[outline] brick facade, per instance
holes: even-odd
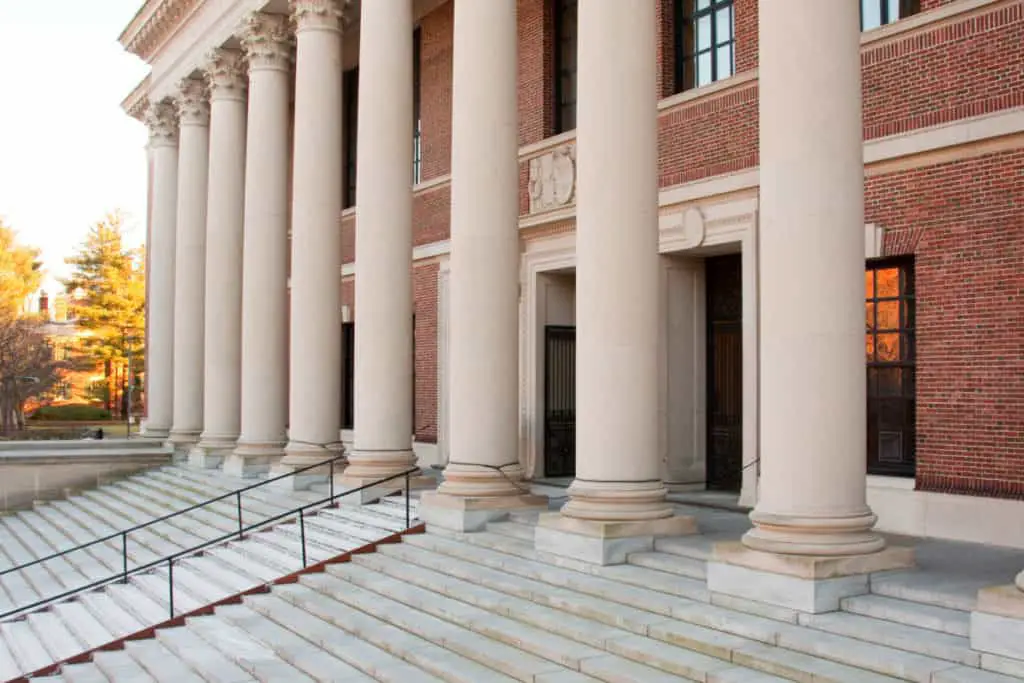
[[[886,254],[914,254],[918,291],[918,365],[917,484],[920,489],[995,496],[1024,497],[1024,324],[1022,299],[1024,250],[1024,153],[1019,149],[958,160],[922,161],[920,167],[867,176],[866,219],[887,229]],[[1024,1],[1005,0],[905,31],[884,29],[867,37],[862,51],[865,139],[873,139],[1024,105]],[[701,90],[674,96],[674,0],[654,0],[659,20],[658,87],[665,100],[659,114],[659,174],[662,188],[757,167],[757,0],[735,0],[736,77]],[[421,19],[422,70],[423,181],[414,201],[415,244],[424,245],[448,239],[452,57],[453,4],[446,3]],[[554,130],[553,0],[518,0],[520,144],[543,142]],[[415,264],[417,439],[434,442],[437,435],[437,262]],[[342,219],[344,261],[354,260],[354,218]],[[527,161],[520,168],[520,209],[528,213]],[[921,0],[922,13],[964,0]],[[342,292],[351,306],[351,279],[345,279]]]

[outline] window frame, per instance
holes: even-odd
[[[708,6],[702,9],[697,6],[698,0],[673,0],[674,22],[674,92],[678,93],[703,87],[735,75],[736,71],[736,57],[735,0],[707,0]],[[710,47],[706,50],[699,50],[696,32],[697,23],[705,16],[710,17]],[[717,14],[722,11],[728,11],[731,17],[730,28],[730,37],[728,41],[719,43],[717,35],[718,29]],[[698,62],[700,55],[706,52],[711,54],[711,80],[703,85],[699,84]],[[728,74],[719,76],[719,63],[717,53],[719,49],[726,46],[730,48],[730,61]]]
[[[913,15],[920,12],[920,0],[897,0],[898,6],[896,17],[889,17],[889,0],[860,0],[859,5],[859,23],[861,32],[877,29]],[[869,28],[865,28],[864,23],[864,9],[866,3],[878,3],[880,22],[878,26],[873,26]]]
[[[421,78],[422,46],[422,35],[421,28],[417,26],[413,33],[413,129],[412,134],[413,156],[413,185],[422,183],[422,100],[421,96],[422,82]]]
[[[553,35],[552,47],[553,53],[553,98],[552,102],[553,118],[553,135],[575,130],[577,122],[577,88],[573,89],[571,100],[566,99],[568,93],[565,84],[565,75],[567,71],[565,64],[564,44],[571,40],[573,44],[573,53],[578,52],[578,0],[551,0]],[[565,14],[571,9],[576,18],[576,24],[573,28],[571,35],[566,35],[567,25]],[[578,58],[574,58],[572,68],[573,82],[578,83]]]

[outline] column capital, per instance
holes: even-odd
[[[289,28],[288,16],[258,12],[246,17],[241,34],[242,44],[251,69],[264,69],[287,70],[292,59],[293,37]]]
[[[149,130],[151,146],[176,146],[178,142],[178,134],[179,124],[177,114],[172,103],[164,101],[149,104],[144,115],[144,121]]]
[[[207,89],[205,84],[201,79],[189,77],[181,80],[178,85],[178,96],[176,100],[179,118],[181,125],[191,125],[208,126],[210,110]]]
[[[239,50],[233,49],[218,48],[210,51],[207,55],[207,62],[204,68],[204,75],[209,91],[211,100],[221,99],[244,100],[248,82],[246,65],[243,53]]]
[[[305,30],[344,30],[348,25],[351,19],[351,0],[291,0],[290,7],[297,32]]]

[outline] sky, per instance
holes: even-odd
[[[144,0],[0,0],[0,218],[18,232],[19,241],[42,248],[45,272],[43,288],[52,294],[61,289],[56,279],[70,274],[63,260],[83,241],[89,227],[117,208],[125,213],[131,246],[145,242],[146,191],[146,128],[121,110],[120,103],[147,74],[149,66],[117,44],[119,34],[142,4]]]

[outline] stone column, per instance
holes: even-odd
[[[765,4],[759,14],[760,134],[760,435],[761,477],[758,503],[750,516],[755,526],[739,543],[716,548],[717,561],[709,565],[709,589],[809,612],[837,610],[839,598],[868,591],[868,572],[907,566],[913,561],[909,548],[881,552],[885,541],[871,530],[876,518],[866,504],[866,392],[863,321],[864,309],[863,157],[858,9],[856,3],[801,2],[797,11],[779,0]]]
[[[429,524],[464,531],[475,530],[513,508],[546,505],[546,498],[530,496],[518,458],[519,302],[517,47],[517,0],[490,0],[486,2],[455,2],[452,171],[450,295],[451,299],[450,340],[451,373],[449,458],[444,481],[437,493],[423,493],[419,515]]]
[[[652,548],[655,535],[693,533],[693,519],[675,516],[660,476],[658,420],[658,349],[659,309],[656,41],[655,5],[648,0],[588,0],[579,6],[576,317],[577,321],[577,367],[576,478],[569,490],[570,500],[559,514],[542,516],[536,537],[537,549],[603,564],[623,562],[627,553]]]
[[[211,102],[209,182],[206,247],[204,428],[199,443],[190,456],[191,464],[203,467],[216,467],[234,448],[240,429],[241,372],[242,263],[246,126],[246,96],[247,76],[242,55],[238,50],[217,49],[211,54],[206,70]]]
[[[342,209],[342,3],[338,0],[292,0],[296,29],[295,124],[293,158],[290,381],[289,442],[279,468],[283,471],[315,464],[344,451],[339,441],[341,417],[341,286],[342,249],[339,222]],[[314,472],[287,481],[299,487],[309,482]]]
[[[413,33],[412,0],[376,0],[361,6],[358,132],[358,179],[356,199],[356,299],[354,445],[342,483],[344,487],[360,486],[413,467],[416,461],[412,448],[412,318],[413,310],[411,272],[412,236],[412,87],[412,39]],[[397,479],[381,490],[401,488],[403,484]],[[380,495],[375,490],[360,497],[364,502]],[[355,496],[348,496],[345,502],[357,502]]]
[[[208,194],[209,128],[209,104],[204,84],[201,80],[189,78],[180,82],[177,102],[180,126],[176,243],[175,248],[174,353],[174,382],[173,417],[170,439],[176,450],[186,454],[198,440],[203,427],[204,288],[207,198]]]
[[[146,122],[150,133],[149,144],[152,161],[153,176],[152,180],[150,242],[147,249],[149,260],[149,290],[147,294],[148,338],[146,345],[147,416],[144,433],[146,438],[168,439],[173,415],[173,382],[175,239],[177,208],[178,162],[178,120],[173,106],[165,101],[150,105],[146,114]]]
[[[245,172],[242,295],[242,339],[241,432],[236,449],[225,461],[224,469],[227,473],[246,475],[266,470],[283,452],[287,414],[287,307],[289,118],[291,41],[287,16],[258,13],[247,18],[242,40],[249,63],[249,100]]]

